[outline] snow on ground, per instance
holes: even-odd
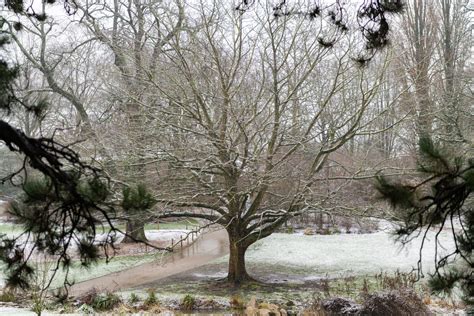
[[[358,275],[378,273],[382,271],[410,271],[417,263],[419,256],[419,249],[421,242],[420,237],[402,249],[399,243],[395,243],[393,236],[385,232],[379,232],[371,234],[356,234],[316,235],[274,234],[258,242],[249,248],[246,257],[248,263],[255,265],[273,265],[287,267],[290,271],[293,269],[306,272],[311,276],[316,276],[354,274]],[[434,232],[430,233],[423,252],[423,272],[433,269],[435,252],[434,243]],[[454,249],[454,244],[449,231],[445,229],[440,236],[440,245],[445,248],[440,254],[445,254],[450,250]],[[218,262],[224,262],[228,260],[227,256],[218,260]]]
[[[0,315],[19,315],[23,316],[30,315],[36,315],[35,313],[25,308],[11,307],[2,307],[4,306],[0,307]]]
[[[0,306],[0,315],[9,315],[14,316],[12,315],[19,316],[33,316],[38,315],[35,313],[25,308],[11,307]],[[57,315],[60,313],[52,312],[44,312],[41,314],[45,316],[52,315]],[[63,315],[82,315],[78,313],[74,314],[60,314]]]
[[[171,241],[176,242],[182,239],[188,238],[192,238],[196,239],[196,236],[199,236],[199,232],[197,235],[191,236],[191,230],[180,229],[176,229],[170,230],[161,229],[159,230],[145,230],[145,234],[149,241],[156,242],[171,243]],[[107,238],[107,234],[99,234],[95,237],[97,242],[103,241]],[[116,236],[118,244],[124,238],[124,234],[120,233],[117,233]]]

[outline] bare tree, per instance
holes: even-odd
[[[439,46],[438,44],[439,65],[441,76],[437,76],[440,80],[439,90],[442,91],[442,95],[438,96],[440,112],[438,116],[443,129],[439,132],[440,136],[446,143],[455,142],[461,142],[472,146],[472,142],[470,139],[473,133],[468,131],[470,124],[472,124],[472,116],[469,115],[468,96],[469,75],[466,67],[472,48],[472,36],[470,28],[470,21],[469,14],[466,1],[456,0],[440,0],[438,5],[439,9],[437,13],[440,18],[440,22],[438,26]]]
[[[406,14],[404,15],[402,24],[405,40],[400,43],[406,51],[406,60],[405,64],[408,77],[413,84],[415,90],[413,95],[416,112],[414,113],[416,134],[420,137],[425,137],[431,133],[433,128],[433,121],[435,109],[433,99],[430,90],[431,81],[430,78],[430,67],[432,67],[434,50],[436,43],[436,39],[435,35],[436,29],[436,21],[434,15],[434,8],[427,1],[421,0],[416,0],[409,3],[407,6]]]
[[[127,163],[124,170],[123,181],[132,183],[145,182],[147,175],[145,167],[146,149],[148,140],[146,126],[150,124],[144,114],[143,107],[154,105],[157,101],[150,98],[147,92],[150,88],[146,79],[154,76],[161,54],[168,49],[169,42],[176,37],[183,27],[184,13],[183,5],[180,0],[167,4],[157,1],[128,0],[108,2],[104,4],[100,2],[91,2],[77,5],[83,17],[82,23],[93,35],[112,52],[117,75],[115,83],[111,85],[109,92],[113,98],[119,102],[121,110],[125,113],[125,132],[122,139],[123,144],[121,148],[126,150],[121,157],[127,157]],[[147,241],[144,230],[146,219],[140,211],[133,214],[128,214],[127,227],[127,236],[123,242]]]
[[[324,31],[308,21],[292,17],[274,19],[263,7],[252,16],[244,15],[215,2],[210,4],[202,4],[191,14],[202,28],[172,41],[174,50],[167,53],[168,61],[162,65],[162,72],[152,83],[166,103],[148,113],[159,122],[155,133],[161,142],[154,150],[159,171],[160,184],[157,188],[158,199],[165,211],[157,217],[193,217],[224,226],[229,236],[230,250],[228,281],[237,284],[250,279],[245,266],[245,251],[256,241],[270,235],[288,219],[319,207],[317,176],[327,162],[329,155],[343,146],[352,138],[369,130],[369,125],[377,118],[368,118],[366,114],[377,92],[385,66],[382,62],[376,75],[369,80],[365,71],[350,59],[352,43],[350,38],[333,51],[321,41]],[[347,86],[356,87],[349,101],[340,97]]]
[[[28,16],[21,16],[22,26],[22,33],[17,34],[14,29],[14,24],[10,24],[10,35],[18,48],[29,63],[43,75],[51,92],[55,93],[68,102],[73,106],[77,114],[78,120],[77,124],[80,128],[81,133],[79,138],[90,139],[98,146],[103,156],[110,158],[104,146],[100,146],[101,144],[96,134],[89,114],[87,110],[92,87],[96,77],[93,78],[89,75],[83,73],[81,78],[70,76],[66,76],[62,73],[65,63],[74,63],[73,58],[77,56],[77,52],[90,43],[90,39],[86,39],[76,42],[69,43],[59,48],[57,38],[74,26],[60,27],[54,17],[49,17],[38,20],[34,17]],[[46,16],[46,3],[42,3],[41,9],[39,14]],[[86,81],[91,82],[85,87],[79,88]],[[36,44],[31,45],[32,42]]]

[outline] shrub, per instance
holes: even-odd
[[[15,302],[17,299],[15,295],[12,291],[3,291],[0,295],[0,301],[3,302]]]
[[[381,273],[375,276],[376,281],[378,289],[387,290],[393,290],[401,288],[408,288],[413,289],[417,280],[417,276],[415,272],[408,273],[404,273],[397,270],[393,275],[386,273]]]
[[[400,290],[394,290],[387,292],[376,293],[367,296],[360,310],[360,314],[365,315],[392,315],[396,316],[409,315],[428,315],[430,314],[428,309],[421,298],[413,291],[408,289],[402,289]]]
[[[144,302],[144,305],[149,306],[155,305],[159,303],[159,302],[156,296],[156,292],[155,289],[147,289],[148,295]]]
[[[237,295],[233,295],[230,300],[230,304],[233,309],[235,309],[242,310],[246,308],[245,303],[241,296]]]
[[[193,310],[195,306],[196,302],[195,298],[192,296],[188,294],[183,299],[181,303],[181,306],[183,310]]]
[[[103,311],[110,310],[117,306],[117,305],[121,303],[121,298],[117,295],[111,292],[107,292],[104,294],[105,293],[96,296],[93,301],[92,303],[92,307],[97,310],[99,311]]]
[[[137,304],[135,303],[139,302],[140,299],[139,299],[138,295],[132,292],[130,295],[128,302],[131,304]]]
[[[33,295],[33,301],[32,310],[36,315],[41,316],[46,307],[46,303],[43,297],[39,295]]]
[[[431,315],[428,309],[419,296],[414,292],[405,288],[404,290],[394,290],[386,292],[381,292],[367,295],[361,305],[348,298],[337,297],[325,299],[316,298],[308,310],[305,311],[306,315],[315,315],[319,316],[332,315],[387,315],[395,316],[416,315]]]

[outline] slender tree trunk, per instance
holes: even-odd
[[[134,219],[129,219],[126,223],[126,233],[127,235],[122,242],[125,243],[131,243],[140,242],[140,241],[144,242],[148,241],[145,234],[145,227],[144,223],[140,220]]]
[[[239,241],[242,239],[238,237],[229,232],[229,244],[230,250],[229,259],[228,274],[227,278],[229,282],[235,285],[239,285],[243,283],[252,279],[248,274],[246,270],[245,258],[245,254],[248,246]]]

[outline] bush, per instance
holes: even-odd
[[[117,305],[121,303],[121,298],[117,295],[111,292],[107,292],[107,293],[98,295],[93,299],[92,306],[95,310],[101,311],[105,311],[110,310],[117,306]]]
[[[230,304],[233,309],[241,310],[245,309],[246,306],[244,301],[241,296],[237,295],[233,295],[230,300]]]
[[[312,315],[364,315],[368,316],[389,315],[394,316],[417,315],[432,315],[420,297],[414,292],[407,289],[376,293],[365,296],[365,300],[362,304],[358,304],[352,300],[345,298],[338,297],[321,300],[316,300],[306,312]]]
[[[140,299],[139,299],[138,295],[132,292],[130,295],[129,300],[128,299],[129,304],[134,304],[138,303]]]
[[[36,315],[41,316],[43,311],[46,309],[46,303],[44,299],[41,295],[33,295],[33,301],[32,310]]]
[[[15,302],[17,299],[15,295],[12,291],[3,291],[0,295],[0,302]]]
[[[396,290],[368,295],[363,304],[360,314],[365,315],[391,315],[395,316],[414,315],[430,315],[430,312],[419,296],[414,292],[407,289]]]
[[[144,302],[144,305],[149,306],[155,305],[159,303],[159,302],[156,296],[156,292],[155,289],[147,289],[148,295]]]
[[[195,298],[192,296],[188,294],[183,299],[181,303],[181,308],[184,310],[193,310],[195,306],[196,302]]]

